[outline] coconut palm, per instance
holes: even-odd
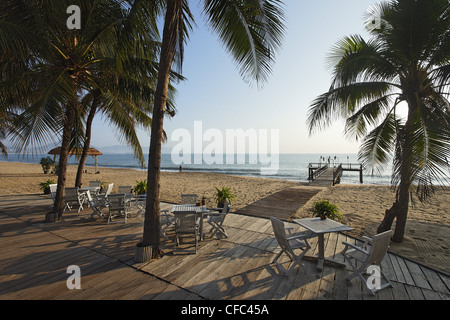
[[[203,12],[211,29],[216,33],[236,62],[244,79],[248,81],[253,80],[260,84],[267,80],[274,59],[274,53],[280,46],[284,28],[283,21],[282,2],[278,0],[202,0]],[[163,129],[163,121],[166,105],[170,71],[175,60],[180,68],[183,58],[183,47],[192,28],[193,20],[187,0],[153,1],[155,13],[164,13],[164,23],[158,77],[152,119],[152,125],[148,172],[148,180],[149,189],[147,195],[143,239],[140,247],[153,246],[153,256],[158,258],[160,242],[160,203],[159,199],[160,185],[161,144]]]
[[[323,128],[339,118],[346,118],[345,133],[362,140],[359,157],[365,166],[374,170],[384,166],[393,159],[392,185],[396,192],[394,205],[386,211],[385,216],[377,231],[382,232],[391,228],[395,218],[396,223],[393,241],[402,242],[404,235],[410,198],[410,193],[414,191],[420,201],[426,201],[433,194],[436,185],[445,184],[448,163],[446,158],[450,153],[450,114],[449,109],[450,61],[450,3],[446,0],[396,0],[375,5],[368,12],[368,22],[376,21],[369,28],[371,39],[367,41],[357,35],[344,38],[334,47],[329,62],[334,70],[333,81],[330,90],[317,98],[310,107],[308,121],[310,133]],[[407,117],[401,116],[400,106],[407,106]]]
[[[31,143],[41,144],[45,141],[52,140],[55,132],[61,132],[62,139],[59,167],[58,188],[53,211],[62,215],[64,204],[64,192],[68,153],[75,126],[83,113],[81,98],[85,93],[97,89],[104,93],[109,92],[99,76],[108,60],[115,61],[116,72],[127,72],[125,63],[133,57],[149,61],[155,56],[148,43],[152,41],[154,22],[147,19],[144,23],[137,24],[131,23],[139,16],[130,9],[134,1],[105,0],[93,1],[84,0],[74,1],[35,1],[5,0],[0,3],[0,45],[6,61],[16,59],[16,65],[25,65],[24,71],[20,75],[9,73],[8,77],[29,101],[27,108],[20,116],[19,133],[26,139],[20,142],[20,146],[24,151]],[[81,9],[82,25],[80,30],[69,30],[66,24],[67,15],[66,10],[71,5],[78,5]],[[122,111],[122,123],[131,128],[134,121],[132,116],[139,117],[144,114],[137,108],[131,116]],[[114,107],[112,103],[106,104],[105,109]],[[120,115],[116,114],[114,119],[120,119]],[[142,78],[149,76],[141,73]]]

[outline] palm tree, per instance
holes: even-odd
[[[6,60],[15,59],[27,67],[19,77],[11,73],[7,75],[30,101],[26,109],[20,116],[20,123],[18,130],[24,140],[18,142],[24,151],[31,143],[41,144],[51,139],[55,132],[61,132],[62,139],[58,181],[58,188],[53,211],[61,217],[64,206],[64,192],[68,154],[75,123],[79,120],[83,110],[81,98],[85,92],[97,89],[107,93],[109,88],[103,88],[102,78],[97,76],[108,59],[114,61],[118,72],[122,71],[129,56],[149,61],[154,55],[148,44],[152,40],[154,23],[147,20],[147,24],[137,24],[131,28],[131,20],[136,18],[129,5],[135,1],[99,0],[94,2],[87,0],[70,1],[32,0],[25,5],[19,0],[5,0],[0,3],[0,46]],[[66,23],[67,16],[66,11],[69,5],[77,5],[81,8],[82,22],[82,30],[68,30]]]
[[[137,124],[146,129],[151,128],[151,119],[148,115],[152,112],[154,94],[157,78],[157,64],[154,60],[146,61],[129,56],[121,63],[126,67],[118,73],[115,67],[115,59],[104,59],[98,75],[101,79],[97,82],[103,82],[103,89],[109,89],[106,93],[97,88],[85,95],[82,100],[83,105],[86,106],[85,126],[82,139],[83,145],[76,176],[75,187],[81,187],[82,175],[87,156],[87,152],[90,146],[91,134],[91,127],[96,113],[102,113],[117,130],[123,140],[132,147],[135,156],[139,164],[145,164],[144,154],[135,130]],[[170,85],[169,90],[168,108],[167,117],[173,117],[176,112],[175,101],[176,89]],[[147,44],[148,51],[152,46],[154,52],[151,57],[156,58],[160,43],[152,41]],[[179,74],[171,72],[172,81],[180,81],[185,79]]]
[[[284,28],[283,21],[282,2],[278,0],[202,0],[203,11],[212,30],[217,34],[239,66],[241,74],[245,80],[255,80],[260,84],[267,80],[267,77],[270,73],[275,51],[280,47]],[[155,13],[165,12],[158,77],[152,119],[152,126],[147,180],[150,187],[147,194],[143,239],[140,245],[143,247],[152,246],[153,257],[157,258],[160,254],[159,250],[160,242],[160,200],[159,196],[160,188],[161,143],[163,131],[163,121],[166,105],[170,71],[175,58],[180,67],[183,60],[183,48],[188,36],[193,20],[187,0],[153,1]]]
[[[370,167],[374,170],[384,166],[393,158],[392,185],[395,191],[395,201],[392,207],[386,211],[385,216],[378,228],[378,232],[389,230],[396,218],[395,232],[392,239],[395,243],[403,241],[410,198],[410,193],[414,191],[420,201],[426,201],[435,192],[435,185],[445,184],[447,163],[446,158],[450,153],[450,114],[449,109],[450,61],[450,3],[446,0],[394,0],[387,3],[381,3],[371,8],[368,12],[369,19],[377,21],[376,27],[369,29],[372,38],[368,41],[357,35],[344,38],[334,47],[329,62],[335,70],[330,90],[317,98],[310,107],[308,121],[310,133],[325,127],[338,118],[347,118],[345,133],[358,139],[363,139],[359,154],[360,159],[366,167]],[[398,110],[401,105],[406,106],[408,111],[406,118],[402,117]]]

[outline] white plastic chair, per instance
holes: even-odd
[[[108,184],[108,186],[104,193],[99,193],[95,195],[96,201],[100,203],[102,203],[103,206],[107,206],[107,198],[109,194],[111,194],[114,184],[115,183],[110,183],[112,184]]]
[[[110,194],[108,197],[108,210],[109,208],[108,224],[113,222],[112,220],[114,217],[123,215],[124,217],[124,223],[127,223],[127,217],[129,210],[129,203],[126,199],[125,194]]]
[[[349,280],[357,276],[360,278],[372,295],[375,295],[376,292],[382,289],[391,286],[392,288],[392,284],[388,278],[383,272],[380,267],[380,265],[387,252],[393,231],[390,230],[376,235],[371,238],[363,237],[365,241],[361,247],[347,242],[342,243],[346,246],[342,252],[344,259],[346,260],[354,272],[346,279]],[[379,273],[386,282],[381,286],[381,278],[379,287],[373,288],[364,277],[363,274],[372,265],[377,266]]]
[[[301,233],[288,237],[286,233],[286,229],[284,223],[280,220],[271,216],[270,218],[275,236],[278,243],[281,248],[281,250],[274,259],[271,263],[276,263],[284,272],[286,276],[297,264],[302,267],[301,261],[306,252],[311,248],[307,240],[311,235],[309,232]],[[277,261],[284,252],[293,262],[289,269],[287,270]],[[301,250],[301,253],[297,254],[293,251],[297,250]]]
[[[89,187],[96,187],[100,188],[101,186],[101,181],[95,180],[97,181],[89,181]]]
[[[166,240],[169,240],[168,236],[167,238],[166,230],[171,226],[175,224],[175,219],[174,215],[169,213],[169,210],[161,210],[160,217],[160,230],[162,237],[163,235]]]
[[[83,205],[85,201],[84,195],[80,194],[77,187],[72,187],[74,188],[65,188],[65,198],[64,196],[65,205],[64,210],[68,209],[71,210],[74,203],[79,205],[78,214],[82,209],[83,211]]]
[[[146,194],[142,194],[144,195],[137,195],[136,199],[134,202],[135,207],[137,207],[138,211],[136,215],[137,216],[138,216],[145,213],[146,205]]]
[[[52,200],[54,203],[56,196],[57,188],[57,184],[50,184],[49,187],[51,195]]]
[[[131,194],[132,192],[132,186],[118,186],[118,193],[120,194],[122,193],[127,194]]]
[[[184,204],[196,204],[197,200],[197,194],[181,194],[181,203]]]
[[[91,191],[86,191],[87,200],[90,207],[93,211],[91,215],[89,216],[89,220],[93,218],[96,214],[97,215],[101,218],[105,218],[101,210],[106,207],[103,203],[95,200],[92,196],[90,192]]]
[[[111,194],[112,190],[114,186],[114,183],[110,183],[109,185],[108,183],[108,186],[105,192],[105,196],[109,196],[107,195]]]
[[[175,230],[174,251],[186,251],[193,252],[197,253],[198,241],[200,222],[200,218],[195,211],[174,211],[175,225]],[[195,250],[179,250],[178,246],[180,242],[179,239],[180,235],[193,235],[195,238]]]
[[[213,208],[209,209],[210,211],[207,215],[207,221],[211,226],[212,228],[210,232],[212,231],[213,235],[228,237],[226,230],[224,228],[223,224],[226,217],[229,212],[230,212],[231,208],[228,199],[226,199],[223,208]]]

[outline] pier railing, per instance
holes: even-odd
[[[341,177],[344,171],[355,171],[359,172],[360,176],[360,183],[363,183],[363,168],[362,164],[356,163],[333,163],[333,175],[331,179],[331,172],[330,175],[330,182],[334,185],[340,183]],[[308,180],[314,181],[314,180],[322,175],[329,168],[330,164],[328,163],[309,163],[308,168],[309,173]]]
[[[308,180],[314,180],[322,174],[328,169],[328,164],[310,163],[309,166],[309,175]]]
[[[343,171],[343,165],[341,164],[338,165],[340,166],[335,167],[333,171],[333,186],[340,183],[340,181]]]

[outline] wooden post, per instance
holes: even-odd
[[[363,168],[361,164],[360,166],[360,182],[362,185],[363,181]]]

